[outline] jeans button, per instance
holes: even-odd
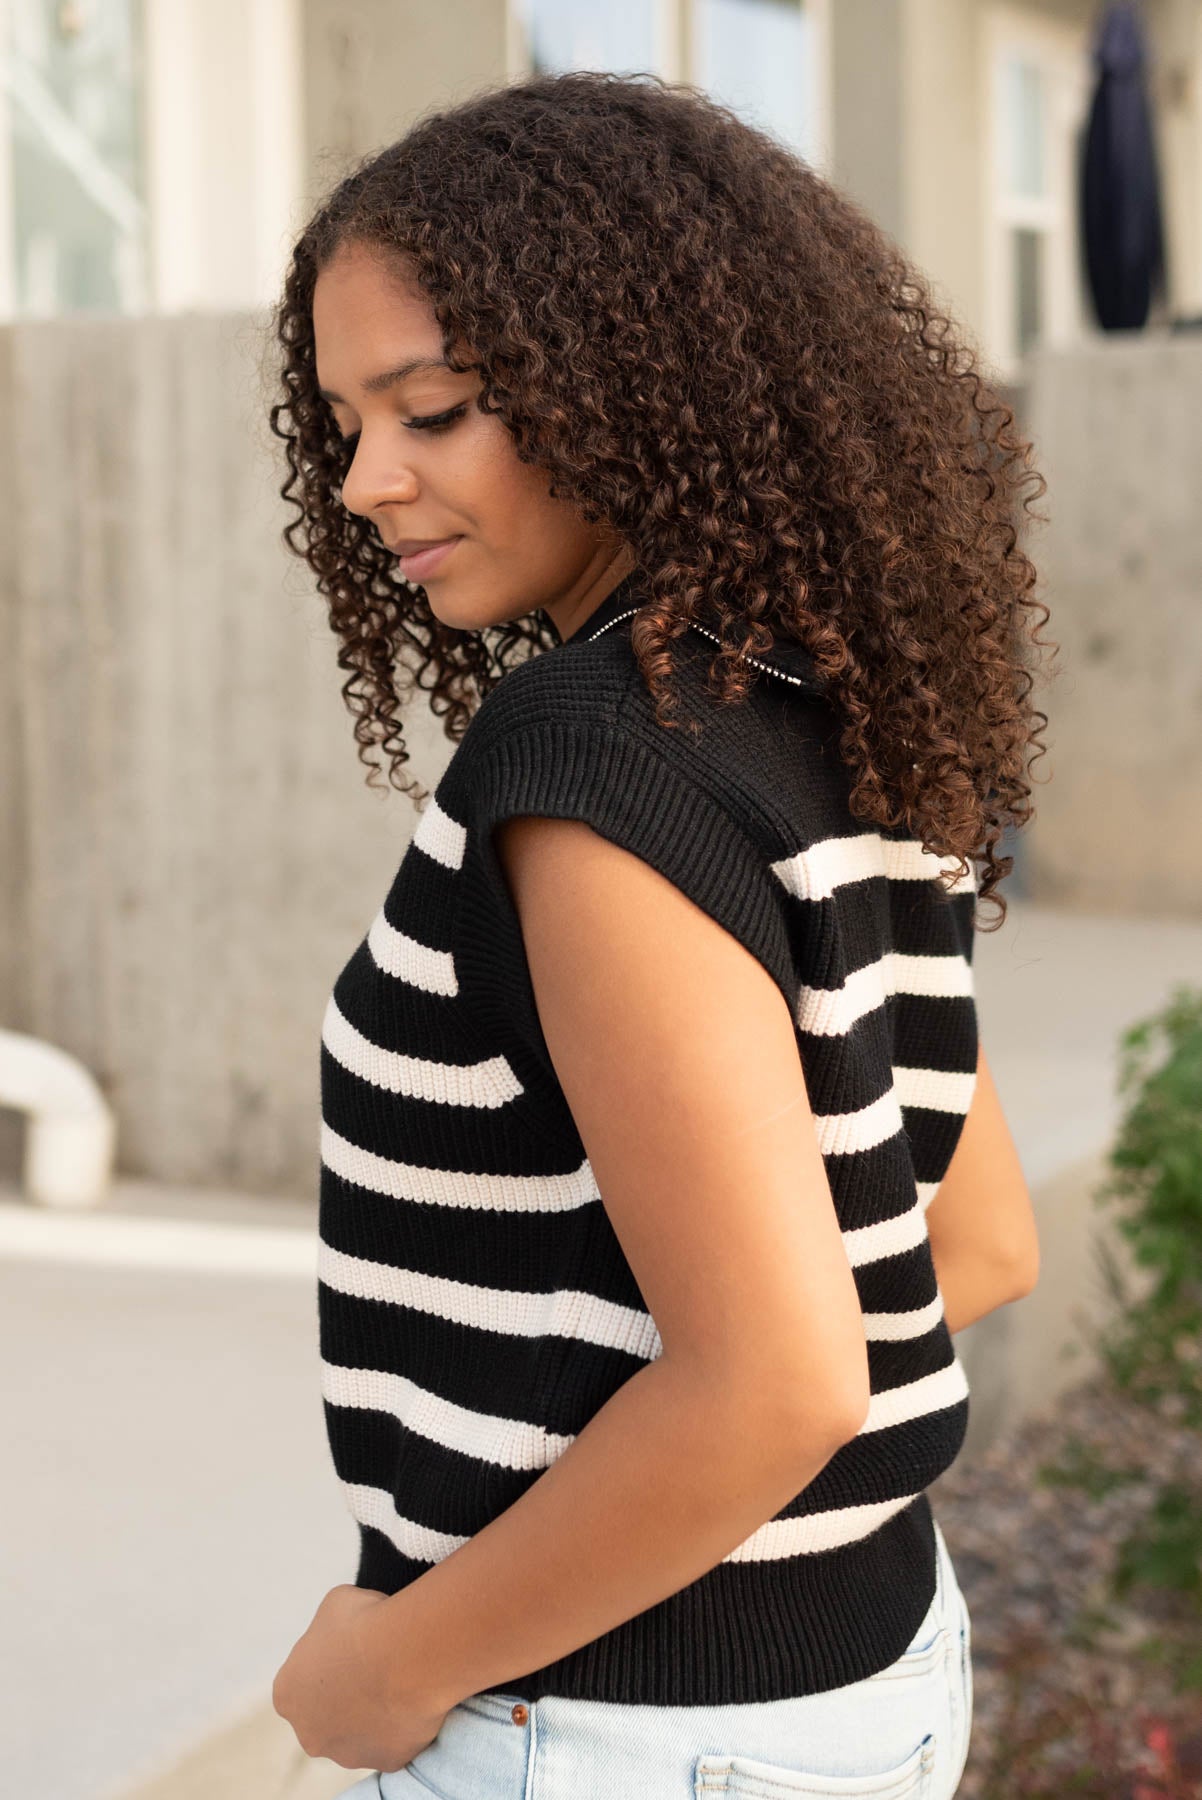
[[[514,1704],[511,1710],[511,1717],[514,1723],[524,1725],[528,1719],[528,1707],[523,1703],[518,1702]]]

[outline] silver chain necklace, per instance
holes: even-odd
[[[804,678],[789,674],[758,658],[748,655],[741,655],[739,659],[778,678],[796,685],[804,687],[810,685]],[[623,620],[632,616],[640,609],[636,607],[614,617],[589,636],[585,641],[592,642],[606,631]],[[721,646],[722,640],[706,628],[690,620],[691,628],[699,631]]]

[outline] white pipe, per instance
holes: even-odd
[[[34,1203],[61,1208],[84,1208],[98,1205],[110,1191],[115,1155],[116,1124],[113,1112],[91,1073],[78,1059],[57,1047],[26,1034],[0,1029],[0,1104],[23,1111],[27,1116],[23,1169],[23,1190]]]

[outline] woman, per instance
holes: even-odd
[[[356,1581],[331,1590],[277,1675],[272,1698],[307,1752],[369,1774],[347,1796],[654,1796],[704,1792],[952,1795],[967,1756],[972,1700],[968,1614],[925,1491],[961,1448],[969,1398],[951,1334],[1034,1285],[1038,1252],[1025,1186],[978,1041],[970,964],[975,915],[1012,865],[997,841],[1030,814],[1027,768],[1046,720],[1028,702],[1032,566],[1016,545],[1015,497],[1041,477],[919,278],[865,216],[787,151],[696,91],[646,79],[573,72],[491,91],[428,119],[340,183],[297,242],[278,318],[286,399],[272,410],[300,516],[286,531],[327,597],[361,756],[379,742],[395,775],[407,759],[398,709],[425,687],[457,746],[367,934],[335,981],[322,1031],[320,1336],[330,1451],[361,1537]]]

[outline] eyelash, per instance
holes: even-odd
[[[407,422],[406,429],[439,432],[450,428],[466,411],[466,403],[439,414],[423,416]],[[348,450],[352,449],[357,443],[361,433],[358,431],[342,436],[341,443]]]

